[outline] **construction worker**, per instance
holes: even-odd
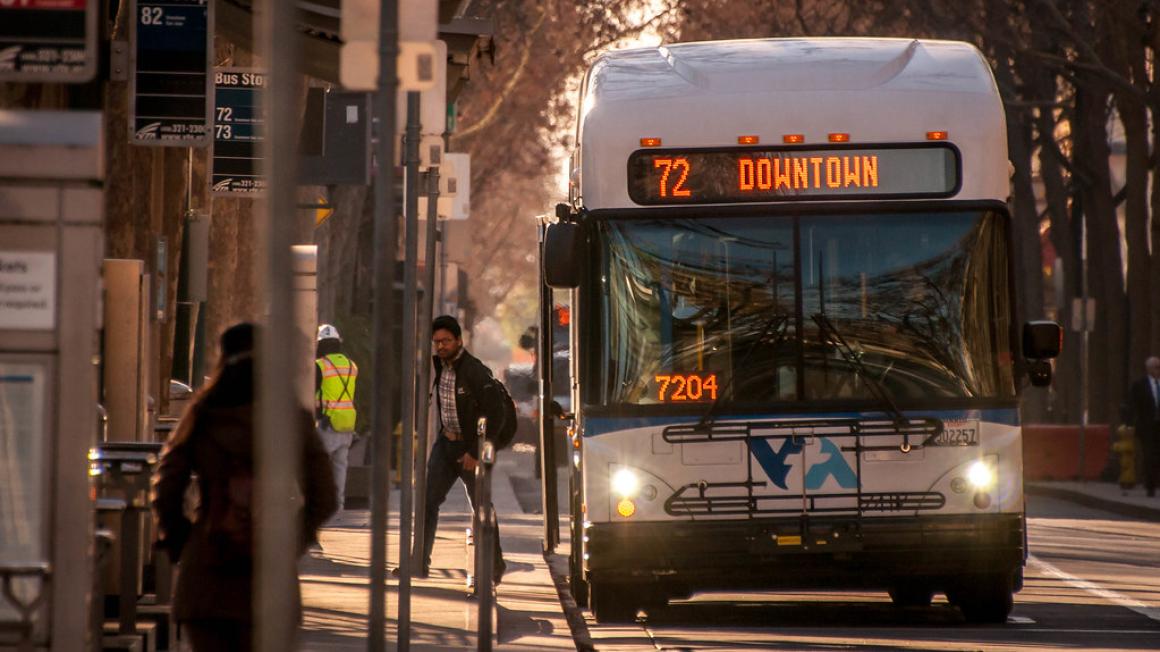
[[[315,415],[319,433],[325,448],[331,459],[337,491],[337,506],[341,510],[344,504],[349,452],[354,439],[356,420],[356,411],[354,401],[358,371],[357,365],[342,352],[342,341],[337,329],[329,324],[323,324],[317,329],[315,383],[316,390]]]

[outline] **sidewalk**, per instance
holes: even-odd
[[[576,650],[555,585],[542,553],[542,517],[522,512],[513,490],[511,475],[532,475],[532,456],[503,452],[495,468],[493,478],[493,501],[497,510],[507,572],[497,590],[498,620],[498,650]],[[303,651],[366,650],[370,542],[368,509],[343,511],[334,525],[321,531],[322,552],[303,559],[300,568],[304,607]],[[477,602],[468,595],[465,583],[465,531],[472,518],[462,484],[455,485],[442,508],[429,579],[412,579],[411,604],[411,650],[475,650]],[[397,638],[398,579],[388,577],[387,600],[387,649],[394,649]],[[388,543],[389,568],[398,567],[398,491],[392,488]]]
[[[1149,498],[1141,485],[1125,491],[1117,483],[1090,481],[1030,481],[1025,483],[1025,491],[1031,495],[1044,495],[1069,500],[1076,503],[1135,518],[1156,521],[1160,521],[1160,495]]]

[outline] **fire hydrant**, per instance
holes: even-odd
[[[1123,423],[1117,429],[1117,441],[1113,444],[1112,449],[1119,457],[1120,467],[1119,484],[1124,491],[1134,488],[1136,483],[1134,427]]]

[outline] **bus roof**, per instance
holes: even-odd
[[[590,209],[636,206],[627,192],[628,155],[641,148],[640,138],[660,138],[664,148],[736,147],[739,136],[758,136],[762,145],[780,145],[787,134],[803,134],[804,144],[827,145],[828,133],[847,133],[852,144],[925,143],[929,131],[945,131],[962,156],[962,186],[951,200],[1005,200],[1009,191],[1005,122],[1002,104],[989,67],[979,51],[968,43],[930,40],[858,38],[799,38],[703,42],[607,52],[596,59],[586,78],[580,109],[579,134],[581,169],[572,176],[580,185],[582,204]]]

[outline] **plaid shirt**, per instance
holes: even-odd
[[[456,376],[454,363],[462,354],[462,348],[455,359],[450,362],[442,362],[443,366],[440,376],[438,391],[439,410],[443,433],[448,439],[456,440],[462,439],[462,435],[458,418],[455,390],[456,386]]]

